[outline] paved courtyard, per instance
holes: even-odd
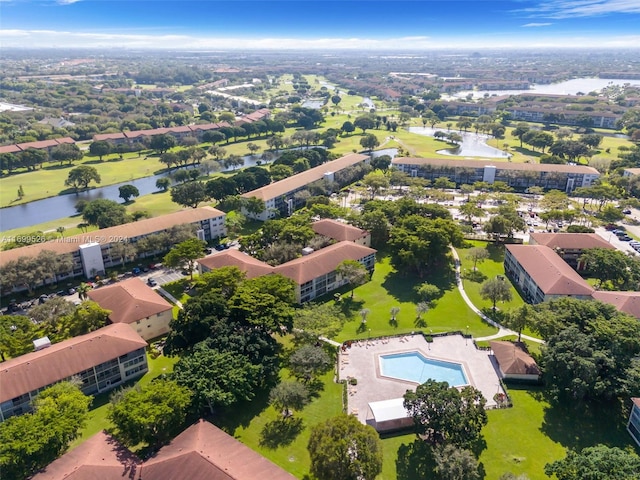
[[[476,349],[471,339],[467,340],[460,335],[435,337],[430,345],[421,334],[401,337],[365,340],[352,343],[350,348],[340,352],[338,362],[338,379],[357,378],[357,386],[348,385],[348,413],[356,415],[363,424],[373,417],[367,405],[372,402],[402,397],[408,389],[415,390],[418,384],[412,382],[380,376],[378,355],[413,351],[418,351],[427,358],[454,362],[462,364],[470,384],[480,390],[487,400],[487,409],[497,406],[493,398],[496,393],[504,393],[499,382],[499,375],[489,355],[490,352]]]

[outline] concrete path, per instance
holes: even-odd
[[[183,309],[183,304],[168,292],[161,287],[157,287],[157,291],[163,296],[169,300],[177,306],[178,308]]]
[[[481,337],[476,337],[475,340],[482,341],[492,340],[511,335],[517,335],[517,332],[511,330],[504,327],[486,315],[473,304],[465,291],[460,271],[460,261],[458,253],[452,245],[451,249],[455,264],[457,286],[460,293],[464,300],[471,309],[487,323],[499,329],[497,333],[489,336]],[[543,340],[523,334],[521,337],[527,340],[538,343],[544,343]]]

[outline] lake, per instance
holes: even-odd
[[[535,84],[528,90],[495,90],[465,91],[457,92],[451,96],[455,98],[465,98],[468,94],[472,94],[474,98],[483,98],[485,94],[498,96],[505,95],[516,95],[524,93],[531,93],[561,95],[575,95],[579,92],[586,94],[592,91],[598,91],[610,85],[623,85],[627,83],[634,85],[640,85],[640,81],[636,80],[622,79],[579,78],[551,84]]]

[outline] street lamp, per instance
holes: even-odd
[[[468,333],[469,327],[467,324],[466,328],[465,339],[465,345],[468,345]]]

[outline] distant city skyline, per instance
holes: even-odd
[[[519,48],[640,48],[640,0],[512,0],[500,1],[478,0],[415,0],[411,1],[341,0],[294,0],[272,1],[216,0],[187,1],[153,0],[0,0],[0,47],[49,48],[139,48],[206,50],[252,49],[288,49],[307,50],[352,49],[389,50]]]

